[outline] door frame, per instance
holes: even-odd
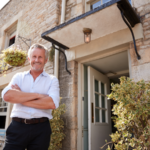
[[[102,58],[116,54],[121,52],[126,51],[128,52],[128,59],[129,73],[129,77],[132,78],[132,71],[131,73],[132,67],[131,63],[130,49],[126,47],[122,47],[122,48],[107,52],[100,55],[94,56],[93,57],[80,59],[79,62],[77,59],[78,63],[78,113],[77,111],[78,117],[78,131],[77,136],[78,134],[77,139],[77,150],[83,150],[83,137],[84,139],[83,134],[83,128],[82,130],[83,124],[83,102],[82,98],[84,97],[84,70],[83,63],[84,63],[94,60]]]

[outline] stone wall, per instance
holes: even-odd
[[[66,15],[65,19],[66,21],[78,16],[84,13],[84,8],[83,1],[81,0],[67,0],[66,7]]]
[[[133,77],[135,81],[140,81],[138,80],[144,79],[146,81],[150,81],[150,46],[150,1],[148,0],[133,0],[133,7],[135,7],[137,11],[137,12],[140,17],[143,28],[144,39],[137,40],[136,43],[138,52],[142,59],[138,60],[137,59],[135,52],[133,43],[130,44],[130,51],[132,67],[131,68],[132,72],[131,73],[132,79]]]
[[[63,116],[63,118],[65,125],[64,131],[65,131],[66,136],[63,142],[63,150],[77,150],[77,94],[78,70],[78,63],[74,61],[72,61],[68,62],[68,69],[71,73],[71,75],[69,75],[65,68],[65,60],[63,55],[61,53],[60,56],[60,66],[59,73],[60,89],[60,95],[62,98],[61,103],[65,103],[66,105],[66,112]]]

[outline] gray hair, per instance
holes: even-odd
[[[37,44],[34,44],[29,48],[28,53],[28,57],[30,58],[32,50],[35,48],[37,48],[45,50],[45,58],[47,61],[48,57],[48,50],[44,45],[36,43]]]

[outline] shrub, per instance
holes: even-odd
[[[60,107],[52,111],[53,119],[50,120],[51,127],[52,131],[51,137],[50,146],[48,150],[59,150],[62,146],[62,140],[64,139],[65,135],[63,132],[64,126],[64,122],[60,117],[61,115],[65,113],[65,104],[62,104],[59,106]]]
[[[144,79],[138,82],[135,82],[129,78],[124,77],[120,77],[120,84],[112,84],[112,92],[109,96],[109,98],[114,100],[117,102],[114,106],[113,109],[113,113],[117,116],[113,118],[115,122],[115,126],[117,129],[116,133],[112,134],[111,133],[112,142],[114,145],[116,150],[130,150],[128,149],[137,150],[150,150],[150,127],[148,121],[150,118],[150,83],[145,83]],[[109,146],[107,150],[111,149]]]

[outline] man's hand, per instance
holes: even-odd
[[[16,84],[15,85],[11,85],[12,89],[17,89],[15,90],[21,91],[20,87]]]

